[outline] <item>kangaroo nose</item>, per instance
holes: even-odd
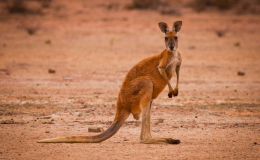
[[[171,46],[169,47],[171,51],[172,50],[174,49],[174,46]]]

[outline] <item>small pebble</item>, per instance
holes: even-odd
[[[160,119],[162,118],[158,119],[158,121],[154,124],[158,125],[160,123],[164,123],[164,119]]]
[[[239,76],[244,76],[246,74],[244,72],[238,71],[237,74]]]
[[[179,125],[174,125],[171,127],[175,128],[179,128]]]
[[[50,69],[49,68],[48,73],[52,74],[56,72],[54,69]]]
[[[103,127],[89,127],[88,130],[88,132],[103,132],[104,131]]]

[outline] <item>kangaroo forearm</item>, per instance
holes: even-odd
[[[178,88],[179,78],[179,72],[180,66],[178,66],[176,67],[176,71],[177,79],[176,88]]]
[[[168,87],[170,91],[173,90],[168,78],[165,71],[165,68],[162,68],[158,67],[158,69],[160,73],[167,83]]]

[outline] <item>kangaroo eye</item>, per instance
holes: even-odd
[[[165,41],[169,40],[168,39],[168,37],[165,37]]]
[[[175,40],[178,40],[178,37],[174,37]]]

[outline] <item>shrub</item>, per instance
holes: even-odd
[[[127,9],[136,9],[134,8],[139,9],[156,9],[160,3],[160,0],[132,0],[132,3],[131,4],[126,6]]]
[[[158,9],[161,14],[164,15],[181,15],[181,10],[180,9],[176,7],[171,6],[169,7],[161,7]]]
[[[11,13],[24,13],[39,14],[41,13],[41,9],[50,7],[52,0],[3,0],[5,1],[2,1],[6,3],[6,7],[10,14]]]
[[[218,7],[218,8],[223,10],[232,8],[238,1],[239,0],[215,0],[215,6]]]
[[[41,5],[43,8],[49,8],[51,4],[52,0],[38,0],[38,1]]]
[[[23,13],[27,11],[28,10],[26,4],[25,5],[25,0],[7,0],[5,1],[6,3],[7,8],[10,13]]]
[[[204,10],[205,10],[206,7],[211,6],[214,4],[214,0],[194,0],[189,4],[190,8],[191,6],[195,11],[200,12]]]
[[[193,0],[190,5],[195,11],[199,12],[205,10],[206,8],[211,6],[212,7],[216,7],[221,10],[224,10],[232,8],[233,6],[239,2],[239,0]]]

